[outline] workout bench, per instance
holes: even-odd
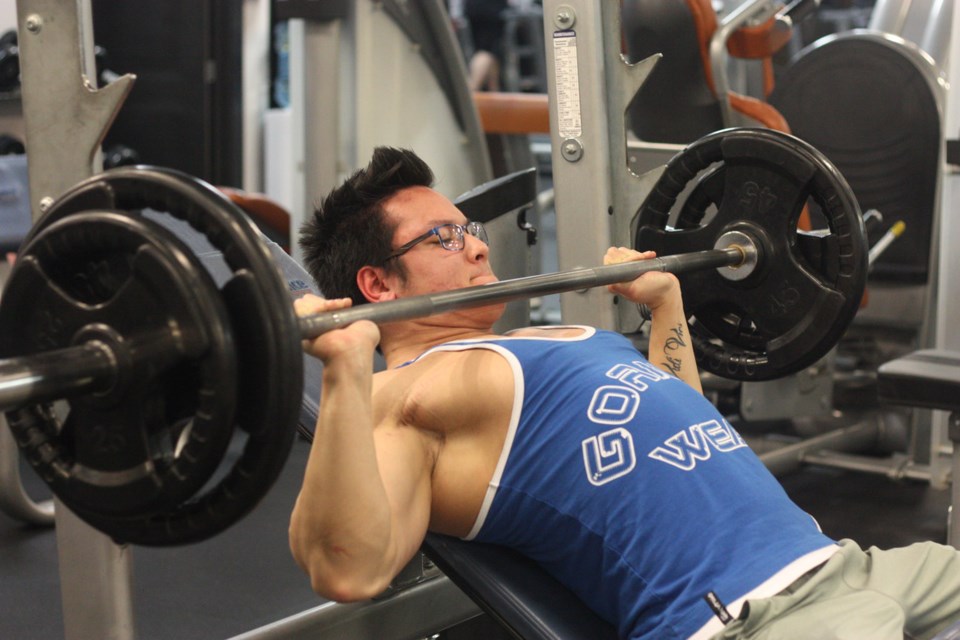
[[[597,615],[572,593],[532,561],[516,552],[493,545],[464,541],[436,534],[428,534],[423,546],[424,553],[467,595],[514,637],[523,640],[616,640],[617,636],[615,628]]]
[[[881,402],[950,412],[948,424],[948,435],[953,444],[952,465],[952,491],[947,543],[960,548],[960,455],[960,352],[925,348],[881,365],[878,370],[878,394]]]

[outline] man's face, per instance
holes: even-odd
[[[406,271],[406,278],[393,276],[398,297],[402,297],[461,288],[492,282],[496,280],[489,263],[489,247],[478,238],[465,233],[463,250],[453,251],[443,248],[435,235],[417,244],[393,260],[401,260]],[[430,188],[424,187],[411,187],[401,191],[384,203],[384,208],[391,221],[396,224],[393,240],[393,249],[398,248],[433,228],[446,223],[465,225],[468,221],[450,200]]]

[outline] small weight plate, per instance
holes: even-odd
[[[867,247],[859,208],[847,183],[826,157],[804,142],[786,134],[764,129],[730,129],[711,134],[689,146],[671,161],[639,211],[635,246],[640,250],[655,250],[660,256],[712,249],[719,238],[729,231],[742,231],[758,241],[758,266],[745,280],[731,281],[713,270],[688,273],[680,278],[699,365],[714,374],[745,380],[763,380],[786,376],[814,363],[835,345],[857,311],[866,282]],[[809,236],[797,233],[798,217],[809,200],[819,206],[828,227],[827,233]],[[667,229],[670,214],[680,194],[701,175],[702,184],[692,190],[693,204],[681,206],[679,230]],[[702,221],[702,209],[712,203],[717,209],[711,218]]]

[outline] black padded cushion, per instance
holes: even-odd
[[[917,50],[906,42],[856,30],[839,36],[827,36],[803,50],[777,81],[777,86],[768,99],[790,123],[792,133],[814,145],[837,166],[852,188],[863,211],[878,208],[890,225],[901,218],[907,224],[904,234],[886,250],[873,266],[871,280],[917,285],[927,281],[940,140],[940,116],[935,97],[929,85],[929,75],[936,72],[931,64],[923,64]]]
[[[920,350],[881,365],[878,370],[878,394],[881,402],[924,408],[952,411],[960,411],[960,352],[928,349]]]
[[[613,626],[599,617],[571,592],[532,561],[516,552],[499,546],[461,540],[436,534],[428,534],[422,550],[446,575],[486,612],[515,637],[524,640],[617,640],[617,633]]]
[[[537,197],[537,183],[536,168],[532,167],[527,169],[517,171],[482,184],[458,196],[454,201],[463,214],[470,220],[483,223],[487,223],[502,215],[531,204]]]

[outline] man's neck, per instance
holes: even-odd
[[[452,341],[490,337],[495,335],[490,326],[461,326],[431,323],[428,318],[419,321],[390,323],[382,325],[380,346],[388,368],[393,368],[414,359],[432,347]]]

